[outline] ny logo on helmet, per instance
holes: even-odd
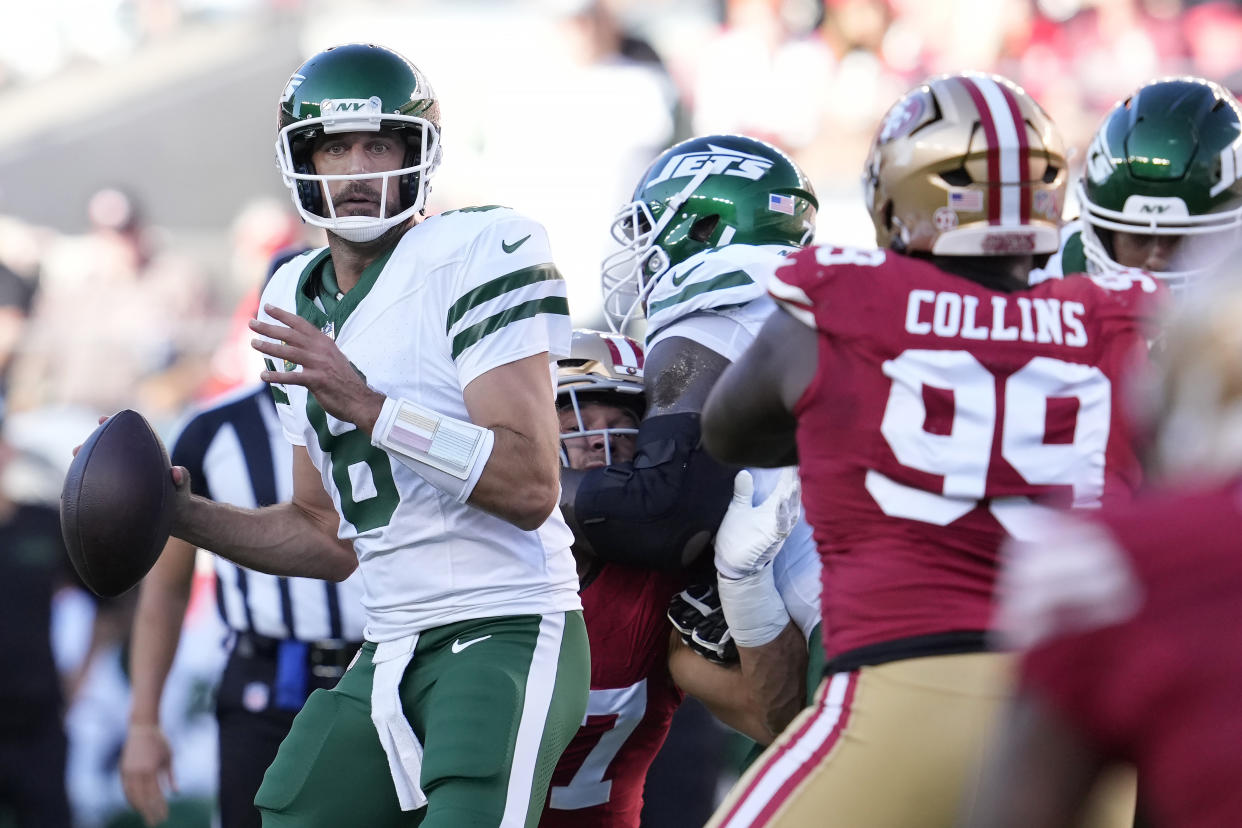
[[[708,144],[708,152],[698,152],[676,155],[669,159],[662,170],[648,182],[648,187],[675,178],[692,177],[707,168],[712,175],[721,174],[742,177],[752,180],[758,180],[774,166],[770,159]]]
[[[382,108],[381,101],[377,96],[373,96],[369,99],[324,99],[321,104],[321,112],[324,116],[331,114],[346,114],[367,111],[379,112]]]

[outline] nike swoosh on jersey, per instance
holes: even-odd
[[[507,243],[502,240],[501,245],[505,253],[512,253],[528,240],[531,236],[529,233],[528,235],[511,244]]]
[[[490,634],[467,641],[463,643],[459,638],[452,643],[451,649],[454,654],[460,653],[467,648],[488,639],[492,637]]]
[[[694,270],[698,269],[704,262],[700,262],[679,275],[674,274],[671,278],[673,286],[680,287]]]

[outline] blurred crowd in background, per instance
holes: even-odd
[[[859,245],[874,243],[858,190],[863,159],[879,118],[906,88],[931,73],[968,70],[1000,71],[1024,86],[1050,112],[1079,159],[1107,107],[1153,77],[1189,72],[1242,88],[1242,4],[1175,0],[418,0],[330,3],[313,0],[70,0],[32,5],[5,0],[0,39],[0,242],[0,377],[7,447],[0,470],[4,498],[55,505],[72,446],[89,433],[99,415],[134,407],[169,438],[190,406],[256,377],[246,324],[271,257],[285,248],[323,243],[297,221],[271,159],[277,94],[289,72],[308,54],[338,41],[373,40],[407,53],[428,75],[443,101],[445,159],[430,200],[431,213],[473,204],[506,203],[546,223],[578,326],[603,327],[597,275],[612,216],[653,156],[692,133],[744,132],[788,150],[812,177],[822,200],[816,239]],[[52,636],[66,681],[70,794],[80,826],[126,819],[115,765],[125,726],[124,621],[95,625],[96,605],[72,589],[59,591],[52,630],[14,629],[7,635]],[[187,633],[202,641],[179,666],[186,726],[178,764],[183,793],[209,798],[213,781],[210,698],[219,632],[206,583]],[[22,588],[4,578],[0,592]]]

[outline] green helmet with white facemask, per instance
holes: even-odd
[[[413,64],[392,50],[370,44],[350,44],[329,48],[311,57],[291,76],[278,103],[277,163],[299,215],[308,223],[355,242],[371,241],[423,208],[429,188],[428,181],[440,162],[440,116],[438,100],[423,74]],[[317,139],[336,133],[385,131],[400,138],[407,149],[400,170],[356,175],[321,175],[315,171],[311,157]],[[381,194],[381,216],[338,216],[327,192],[327,182],[341,180],[369,181]],[[399,187],[400,207],[394,215],[387,215],[387,194],[392,187]]]
[[[662,153],[644,173],[629,204],[622,207],[613,222],[612,235],[623,247],[606,258],[601,268],[605,312],[614,330],[622,331],[630,320],[641,313],[643,302],[658,278],[670,268],[705,250],[732,244],[805,246],[812,239],[818,203],[809,179],[794,161],[776,147],[754,138],[738,135],[715,135],[685,140]]]
[[[1181,237],[1171,255],[1167,272],[1155,274],[1176,286],[1211,269],[1232,251],[1242,236],[1242,171],[1238,165],[1242,147],[1242,106],[1232,94],[1217,83],[1189,76],[1152,81],[1116,105],[1105,119],[1090,145],[1078,190],[1083,222],[1083,248],[1091,270],[1106,271],[1120,269],[1114,245],[1115,233]]]

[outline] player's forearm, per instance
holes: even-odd
[[[525,530],[533,530],[542,525],[557,505],[559,489],[559,463],[555,447],[541,445],[533,437],[502,427],[493,427],[494,445],[486,466],[468,501],[471,505],[489,512]]]
[[[773,734],[780,734],[806,705],[806,674],[808,658],[806,642],[798,627],[791,621],[775,640],[757,647],[738,646],[742,672],[761,711],[765,724]]]
[[[727,666],[711,662],[691,650],[674,631],[670,636],[668,665],[671,677],[682,691],[699,699],[718,720],[740,733],[763,745],[770,744],[775,734],[767,727],[762,714],[737,665]]]
[[[158,726],[161,696],[176,653],[192,583],[194,547],[180,539],[170,539],[157,563],[143,581],[134,618],[130,654],[130,675],[132,690],[130,725]]]
[[[276,575],[306,577],[340,581],[349,576],[357,566],[357,560],[351,545],[336,538],[336,526],[290,502],[257,509],[244,509],[194,496],[174,527],[174,535],[190,543],[216,553],[248,568]]]

